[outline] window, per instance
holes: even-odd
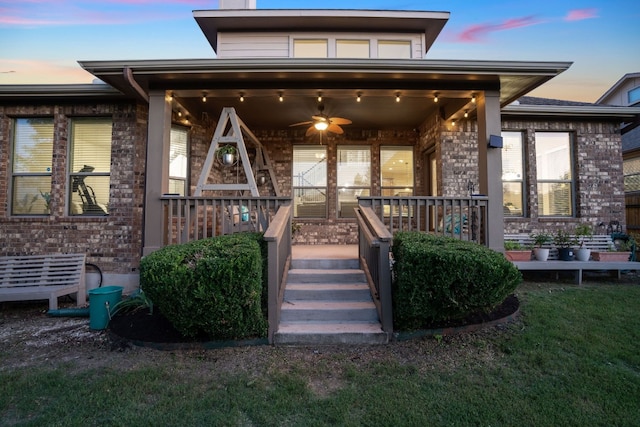
[[[414,176],[413,171],[413,147],[381,147],[380,159],[381,163],[381,196],[409,196],[413,195]]]
[[[535,132],[537,175],[538,206],[539,216],[573,216],[573,178],[571,144],[571,139],[569,133],[563,132]]]
[[[294,146],[293,151],[293,183],[294,205],[294,217],[301,218],[327,218],[327,155],[325,146]]]
[[[378,40],[378,58],[387,59],[411,59],[411,44],[410,40],[402,41]]]
[[[370,45],[369,40],[337,40],[336,45],[336,58],[370,58]]]
[[[624,160],[623,164],[624,182],[624,192],[631,192],[640,191],[640,158],[634,158],[632,159]]]
[[[188,151],[188,130],[183,127],[172,126],[170,134],[170,148],[169,171],[169,186],[168,193],[177,194],[181,196],[187,196],[188,159],[187,155]]]
[[[355,217],[354,209],[358,204],[358,196],[369,196],[371,183],[371,151],[369,147],[357,146],[344,146],[338,148],[337,157],[337,175],[338,197],[338,216],[341,218],[351,218]]]
[[[524,212],[523,205],[524,205],[523,192],[524,185],[523,144],[522,133],[518,132],[502,132],[503,143],[502,156],[502,176],[504,216],[523,216]]]
[[[51,190],[51,179],[53,148],[53,135],[54,131],[53,118],[21,118],[14,121],[13,153],[12,160],[12,187],[11,210],[12,215],[45,215],[50,213],[49,205]]]
[[[295,58],[328,58],[328,41],[325,39],[298,39],[293,41],[294,55]]]
[[[71,138],[69,172],[70,176],[71,190],[69,196],[69,215],[108,215],[110,176],[112,130],[112,119],[100,118],[83,119],[72,119],[70,131]]]
[[[628,92],[628,101],[629,105],[636,104],[634,103],[640,102],[640,87],[636,87]]]

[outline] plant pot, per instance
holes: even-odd
[[[629,261],[630,256],[630,252],[592,252],[593,260],[603,262],[616,261]]]
[[[547,261],[549,254],[549,248],[534,248],[534,253],[536,260],[541,261]]]
[[[532,252],[530,250],[526,251],[522,250],[509,250],[505,251],[505,257],[510,261],[530,261],[531,259]]]
[[[591,255],[591,250],[589,249],[584,248],[580,248],[575,251],[575,260],[578,261],[589,261],[589,259]]]
[[[574,256],[574,253],[573,248],[569,248],[561,247],[562,248],[558,248],[558,259],[562,261],[572,261]]]
[[[234,164],[235,162],[235,155],[230,153],[225,153],[221,155],[222,160],[222,164],[228,166],[230,166]]]

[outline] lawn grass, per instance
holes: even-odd
[[[210,350],[202,360],[193,359],[186,362],[179,355],[161,365],[140,363],[138,368],[78,370],[59,368],[20,369],[0,372],[0,425],[37,425],[76,426],[99,425],[128,426],[146,425],[181,426],[211,425],[310,426],[340,425],[401,426],[598,426],[639,426],[640,420],[640,286],[599,284],[582,286],[530,283],[517,290],[522,303],[521,319],[505,330],[457,338],[416,342],[413,349],[421,355],[411,358],[397,356],[373,357],[379,349],[364,349],[357,353],[334,351],[316,359],[286,360],[288,349],[272,349],[282,360],[282,365],[265,367],[260,375],[216,372],[215,350]]]

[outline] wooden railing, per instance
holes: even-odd
[[[163,241],[165,245],[185,243],[189,241],[242,231],[250,231],[263,232],[267,230],[271,221],[279,207],[291,203],[291,199],[287,197],[260,197],[256,198],[242,197],[186,197],[166,195],[161,198],[164,212],[164,232]]]
[[[487,241],[486,230],[486,216],[488,201],[487,196],[475,196],[463,198],[414,196],[400,197],[358,197],[360,207],[370,207],[393,235],[397,231],[421,231],[444,235],[464,240],[473,241],[485,245]]]
[[[264,239],[267,243],[268,247],[268,320],[269,326],[268,335],[269,343],[273,343],[274,334],[277,330],[280,319],[280,311],[284,295],[284,291],[291,260],[291,230],[292,208],[291,204],[284,205],[279,208],[264,235]]]
[[[393,236],[376,214],[371,207],[361,207],[354,209],[358,224],[359,240],[359,256],[361,267],[365,272],[384,332],[390,337],[393,332],[393,323],[391,281],[390,260],[390,247]]]

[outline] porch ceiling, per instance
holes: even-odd
[[[432,114],[437,113],[446,119],[460,119],[466,108],[473,117],[475,106],[471,101],[472,96],[487,90],[500,91],[501,104],[505,105],[522,96],[568,68],[571,63],[471,61],[405,60],[342,60],[250,59],[237,60],[216,59],[210,60],[109,61],[91,62],[79,62],[83,68],[124,93],[141,95],[153,90],[163,90],[173,94],[175,98],[174,110],[181,109],[197,121],[207,118],[217,120],[222,107],[235,107],[240,117],[250,129],[283,129],[292,124],[308,120],[317,113],[317,95],[322,92],[326,115],[344,117],[354,121],[348,128],[385,129],[414,129]],[[357,93],[362,93],[362,102],[356,102]],[[282,103],[277,98],[281,92],[284,98]],[[440,102],[433,102],[436,92]],[[396,102],[396,94],[400,94],[400,102]],[[241,92],[246,99],[240,103]],[[207,102],[201,101],[206,93]]]

